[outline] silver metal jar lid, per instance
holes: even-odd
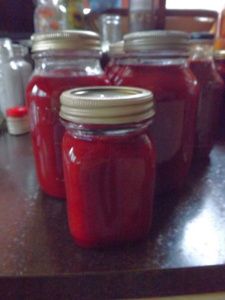
[[[65,91],[61,96],[61,104],[60,117],[65,120],[83,124],[122,124],[137,123],[151,119],[155,116],[155,111],[152,92],[144,89],[129,87],[101,86],[97,86],[95,87],[86,87]]]
[[[120,41],[119,41],[115,43],[110,44],[109,51],[109,55],[114,57],[121,56],[125,53],[124,50],[124,41],[122,40]]]
[[[159,50],[181,50],[188,51],[189,43],[189,34],[181,31],[154,30],[156,31],[146,31],[130,33],[125,35],[124,38],[125,43],[124,46],[125,52],[146,52],[154,50],[158,51]]]
[[[101,51],[100,35],[96,33],[91,31],[75,30],[64,30],[62,31],[57,31],[49,33],[36,33],[31,36],[32,48],[32,52],[36,52],[52,50],[90,50]]]

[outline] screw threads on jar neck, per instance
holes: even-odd
[[[131,33],[124,36],[124,42],[125,42],[124,46],[125,52],[130,54],[137,53],[147,54],[153,52],[160,54],[160,52],[172,54],[175,53],[186,56],[189,50],[189,36],[187,33],[179,31],[165,31],[158,30],[154,31],[147,31]]]

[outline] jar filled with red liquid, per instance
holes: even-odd
[[[108,79],[110,80],[111,84],[114,84],[114,81],[117,81],[117,76],[122,70],[124,66],[121,62],[121,59],[123,59],[125,55],[124,48],[124,41],[120,41],[110,45],[109,52],[109,63],[106,65],[105,69],[105,73]]]
[[[220,75],[224,82],[225,82],[225,50],[215,50],[214,53],[214,60],[216,67],[217,71]]]
[[[208,158],[218,132],[218,126],[220,121],[224,88],[224,84],[222,79],[218,72],[217,72],[213,58],[213,47],[214,35],[209,33],[196,32],[191,34],[191,54],[189,63],[191,69],[198,81],[200,89],[200,94],[197,113],[197,119],[194,150],[194,154],[196,158]]]
[[[223,80],[224,86],[225,84],[225,50],[214,50],[214,61],[217,71],[220,75]],[[219,127],[219,134],[223,135],[224,137],[225,131],[225,118],[223,117],[221,117],[225,115],[225,91],[224,89],[223,96],[222,106],[221,113]]]
[[[184,183],[191,163],[193,152],[195,125],[198,94],[198,87],[196,79],[190,69],[187,60],[189,40],[188,34],[177,31],[146,31],[125,35],[125,50],[127,57],[123,59],[124,68],[115,84],[120,85],[127,85],[139,87],[151,90],[154,95],[156,106],[156,117],[151,130],[156,145],[157,157],[156,186],[156,190],[158,194],[180,189]]]
[[[59,120],[60,94],[64,91],[73,88],[85,86],[102,85],[109,84],[100,66],[100,42],[99,35],[93,32],[85,31],[61,31],[61,32],[42,34],[36,34],[32,36],[32,47],[33,57],[35,61],[35,70],[29,82],[26,95],[29,114],[33,148],[38,178],[41,188],[49,195],[61,198],[65,198],[65,192],[62,163],[61,150],[61,144],[64,128]]]
[[[147,236],[150,228],[152,217],[152,211],[155,177],[155,151],[147,131],[155,113],[152,93],[141,89],[126,87],[98,87],[70,90],[62,94],[60,115],[66,128],[66,132],[63,139],[63,159],[67,198],[67,205],[69,225],[71,233],[78,245],[88,247],[98,247],[132,241],[141,239]]]

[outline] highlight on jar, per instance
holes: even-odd
[[[131,87],[102,86],[73,89],[62,93],[60,115],[63,124],[66,130],[63,138],[62,147],[63,163],[67,200],[67,212],[70,231],[77,244],[84,247],[99,247],[136,241],[146,238],[151,227],[152,219],[153,200],[155,183],[155,149],[148,129],[153,121],[155,114],[153,95],[150,91]]]

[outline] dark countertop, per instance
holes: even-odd
[[[212,152],[209,161],[202,163],[194,163],[186,185],[183,191],[178,195],[173,194],[155,199],[154,221],[148,240],[134,245],[108,249],[89,250],[77,247],[71,237],[67,226],[65,201],[49,197],[40,190],[36,178],[29,135],[13,136],[3,133],[0,137],[0,298],[14,299],[84,299],[127,298],[166,295],[173,295],[220,291],[225,291],[225,143],[218,142]]]

